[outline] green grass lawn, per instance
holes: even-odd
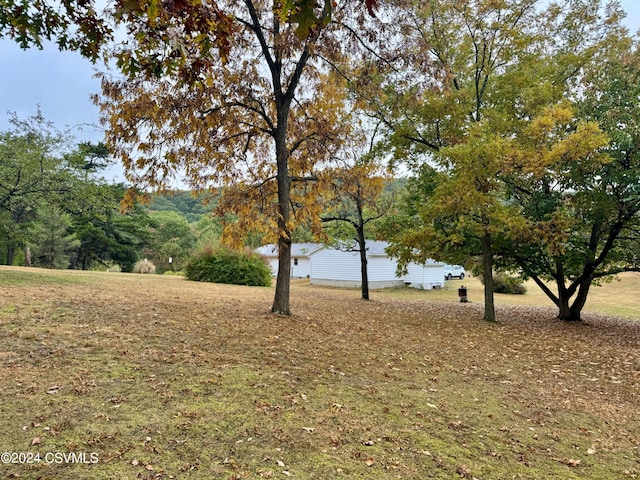
[[[498,302],[498,325],[482,322],[481,291],[475,281],[451,282],[439,292],[375,291],[371,302],[359,301],[359,291],[317,288],[300,281],[292,284],[292,317],[269,314],[273,289],[192,283],[178,277],[0,268],[0,389],[1,393],[0,442],[1,451],[39,454],[40,461],[0,465],[2,478],[42,479],[242,479],[246,478],[357,479],[632,479],[640,476],[640,328],[635,321],[611,321],[607,315],[586,313],[584,324],[558,322],[552,309]],[[468,285],[471,304],[457,303],[457,285]],[[622,288],[626,280],[602,288]],[[589,311],[600,311],[596,297]],[[523,302],[537,294],[530,289]]]

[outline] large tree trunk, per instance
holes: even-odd
[[[559,308],[558,319],[565,321],[572,321],[581,322],[581,312],[586,303],[591,284],[593,280],[592,276],[588,276],[582,280],[578,286],[578,290],[577,295],[572,304],[570,301],[573,293],[567,289],[563,285],[558,287]]]
[[[290,287],[291,265],[291,238],[289,230],[290,208],[289,204],[290,198],[290,187],[291,183],[288,165],[288,153],[286,143],[286,129],[288,113],[288,108],[282,107],[277,114],[279,122],[275,137],[277,169],[278,197],[278,216],[277,220],[278,232],[278,250],[279,254],[278,265],[279,265],[274,299],[271,311],[278,314],[290,315]]]
[[[268,62],[273,84],[277,122],[273,135],[275,146],[277,169],[278,197],[278,216],[277,220],[278,232],[279,264],[274,301],[272,307],[272,313],[290,315],[290,286],[291,264],[291,235],[289,222],[290,218],[290,197],[291,179],[289,169],[289,151],[287,145],[287,136],[290,107],[293,100],[304,69],[310,56],[309,46],[305,47],[296,65],[295,71],[288,80],[289,84],[286,89],[281,88],[284,79],[280,47],[270,51],[264,40],[264,31],[260,25],[252,2],[246,2],[253,20],[254,30],[260,42],[264,57],[273,60]],[[279,31],[279,24],[276,20],[275,29]]]
[[[368,270],[368,264],[366,248],[366,241],[364,235],[364,229],[360,228],[358,231],[358,235],[359,239],[358,241],[360,253],[361,269],[361,289],[362,299],[369,300]]]
[[[282,234],[278,240],[279,257],[278,262],[279,267],[276,282],[276,286],[274,299],[271,311],[278,314],[290,315],[290,303],[289,299],[290,295],[291,246],[291,240]]]
[[[570,298],[565,294],[560,293],[558,299],[559,297],[559,303],[558,307],[559,309],[557,318],[563,320],[569,321],[573,320],[571,312],[570,302]]]
[[[482,239],[483,255],[483,268],[484,290],[484,298],[485,302],[484,311],[484,320],[492,322],[496,322],[494,299],[493,265],[493,257],[492,242],[490,233],[485,232]]]

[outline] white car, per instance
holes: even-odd
[[[446,280],[450,280],[454,278],[464,279],[466,274],[465,270],[462,266],[458,265],[444,265],[444,275]]]

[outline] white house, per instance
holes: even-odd
[[[430,289],[444,286],[444,264],[430,260],[424,265],[418,265],[413,263],[408,266],[408,273],[400,277],[396,276],[397,261],[386,254],[385,249],[389,243],[377,241],[366,241],[369,287],[373,289],[407,285],[416,288]],[[311,266],[310,283],[316,285],[355,287],[361,287],[361,271],[360,252],[348,251],[327,246],[322,246],[310,253]]]
[[[444,263],[429,259],[422,265],[411,263],[407,266],[407,274],[402,277],[405,283],[414,288],[421,288],[427,290],[444,287],[445,282],[444,275]]]
[[[311,265],[310,254],[324,245],[315,243],[295,243],[291,245],[291,278],[308,278],[311,273]],[[269,244],[260,247],[254,251],[268,259],[273,275],[276,276],[279,268],[278,259],[278,247],[274,244]]]

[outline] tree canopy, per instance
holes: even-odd
[[[342,54],[335,23],[322,20],[304,37],[296,25],[283,18],[271,1],[247,0],[242,2],[222,2],[206,8],[210,15],[218,15],[214,10],[220,8],[233,18],[234,32],[224,50],[210,51],[206,45],[215,45],[217,37],[204,24],[196,34],[189,20],[164,7],[153,17],[145,16],[144,22],[130,22],[129,35],[119,55],[131,56],[122,66],[129,76],[125,79],[103,78],[103,98],[97,98],[108,126],[107,139],[112,151],[123,162],[133,183],[161,189],[169,185],[174,175],[183,172],[190,187],[197,190],[227,185],[217,208],[223,217],[225,239],[236,243],[251,229],[266,232],[279,244],[280,265],[272,311],[289,314],[289,283],[291,234],[304,212],[317,206],[313,184],[316,168],[329,159],[336,145],[348,130],[336,113],[341,111],[339,85],[324,73],[323,62],[337,59]],[[158,43],[160,37],[178,31],[193,33],[177,37],[178,47]],[[336,18],[337,11],[323,10],[324,19]],[[179,49],[179,59],[172,58],[175,47]],[[151,70],[168,75],[148,75]],[[174,69],[169,64],[175,60],[180,64]],[[167,60],[156,68],[150,65]],[[170,22],[155,20],[166,17]],[[325,95],[317,95],[320,87]]]
[[[402,88],[386,87],[387,101],[373,105],[375,114],[386,119],[391,132],[389,144],[399,157],[426,156],[427,164],[418,161],[420,180],[413,182],[413,203],[396,238],[394,250],[406,259],[431,254],[459,263],[481,257],[485,281],[497,269],[517,270],[533,278],[559,308],[559,319],[579,319],[591,282],[617,271],[604,265],[615,265],[619,271],[637,268],[633,262],[620,256],[627,243],[620,231],[633,232],[637,221],[636,199],[630,193],[638,178],[630,168],[623,179],[609,156],[620,148],[599,128],[596,104],[609,95],[604,92],[620,82],[610,75],[602,82],[604,56],[618,48],[616,58],[632,58],[631,42],[620,22],[622,14],[617,3],[572,2],[566,10],[532,0],[523,2],[463,2],[466,8],[450,7],[443,1],[414,8],[407,30],[418,33],[414,40],[424,53],[421,64],[425,70],[411,72],[423,81],[398,83]],[[485,282],[485,318],[492,319],[491,285]],[[630,116],[621,105],[635,105],[628,102],[618,104],[616,123]],[[633,123],[624,124],[625,140],[633,131]],[[558,290],[555,294],[543,280],[554,280]],[[608,113],[616,111],[612,104],[605,107]],[[612,66],[608,73],[622,71]],[[629,160],[629,144],[624,153]]]

